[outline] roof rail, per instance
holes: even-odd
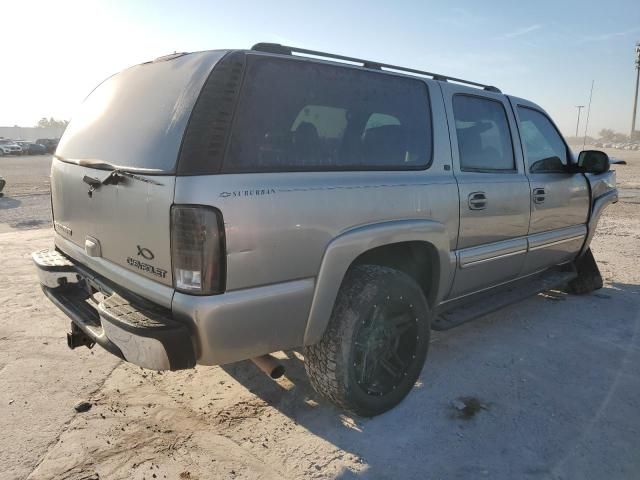
[[[275,54],[288,55],[292,55],[296,53],[315,56],[361,64],[366,68],[380,70],[384,69],[410,73],[428,76],[438,81],[448,82],[448,81],[470,85],[482,88],[487,91],[498,93],[502,93],[497,87],[457,78],[415,69],[382,63],[351,57],[324,52],[311,50],[271,43],[256,43],[251,50]]]

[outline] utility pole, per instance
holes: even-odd
[[[578,112],[577,117],[576,132],[575,137],[578,138],[578,133],[580,117],[581,109],[584,108],[584,105],[580,105],[576,106]]]
[[[640,42],[637,42],[635,49],[636,56],[635,60],[636,78],[635,94],[634,99],[633,114],[631,128],[630,139],[633,139],[635,134],[636,114],[637,109],[638,97],[639,86],[640,80]]]
[[[595,80],[592,80],[592,82],[590,94],[589,101],[587,109],[587,114],[584,133],[583,147],[583,151],[584,149],[586,144],[586,140],[587,134],[590,115],[590,112],[592,100],[594,85]]]

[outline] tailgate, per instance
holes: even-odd
[[[85,176],[101,180],[105,178],[110,172],[53,160],[51,181],[54,226],[57,233],[78,247],[88,258],[99,258],[165,285],[172,285],[170,243],[170,208],[173,201],[175,177],[162,175],[148,176],[152,183],[133,178],[126,178],[117,184],[103,185],[89,195],[90,186],[83,180]]]

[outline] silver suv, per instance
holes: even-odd
[[[417,70],[273,44],[258,44],[251,49],[178,53],[130,68],[104,81],[88,96],[58,145],[50,172],[56,248],[33,254],[45,295],[71,318],[70,347],[100,345],[117,356],[145,368],[174,370],[264,357],[269,352],[301,348],[312,386],[340,407],[363,416],[377,415],[399,403],[415,384],[427,354],[431,329],[447,329],[545,289],[560,287],[579,294],[602,287],[602,280],[589,248],[602,209],[618,198],[606,153],[585,150],[576,159],[544,109],[529,101],[502,94],[497,88]]]

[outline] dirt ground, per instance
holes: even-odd
[[[640,476],[640,173],[640,152],[613,151],[610,155],[628,160],[627,166],[616,166],[622,201],[608,209],[592,246],[606,282],[603,290],[581,298],[551,291],[435,337],[424,370],[412,394],[394,410],[374,419],[353,418],[342,414],[317,396],[306,380],[300,354],[289,352],[281,354],[288,373],[280,381],[271,381],[248,362],[222,367],[201,367],[185,372],[155,373],[122,363],[99,348],[68,350],[63,337],[68,321],[41,293],[28,254],[51,244],[51,234],[49,221],[45,179],[49,159],[0,159],[0,174],[9,180],[5,198],[0,198],[0,249],[3,261],[0,277],[0,479],[112,479],[311,478],[434,479],[467,478],[634,479]],[[76,414],[72,406],[81,399],[92,403],[90,411]]]

